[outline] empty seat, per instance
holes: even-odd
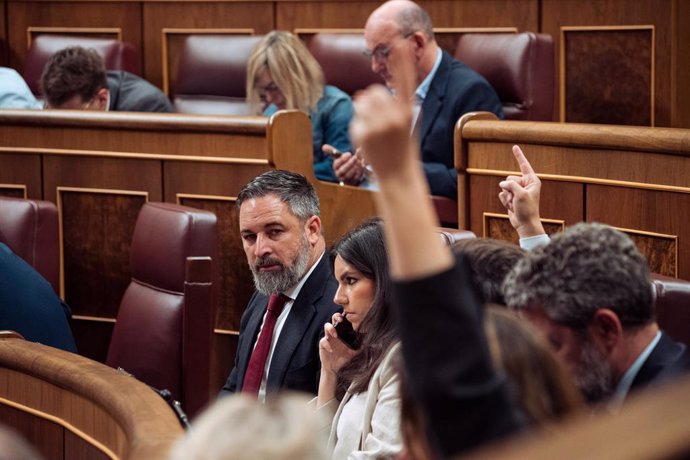
[[[372,72],[369,58],[365,56],[366,44],[363,34],[316,33],[310,40],[307,46],[309,50],[322,67],[327,84],[335,86],[352,96],[356,91],[364,89],[374,83],[383,83],[381,77]]]
[[[174,398],[180,400],[186,411],[193,414],[207,403],[210,395],[210,354],[215,314],[215,295],[212,291],[218,284],[211,282],[217,271],[211,264],[216,264],[218,259],[216,216],[210,212],[164,203],[148,203],[143,206],[136,222],[130,253],[132,279],[121,302],[106,362],[113,367],[121,367],[142,381],[156,388],[170,390]]]
[[[59,256],[58,213],[55,204],[46,201],[0,197],[0,241],[6,244],[16,254],[37,270],[52,286],[55,292],[59,294],[59,281],[60,261]]]
[[[263,37],[261,36],[229,35],[204,35],[190,35],[185,39],[179,60],[177,76],[171,89],[171,98],[176,112],[198,114],[221,115],[250,115],[250,110],[246,102],[246,85],[247,63],[253,49]]]
[[[43,34],[34,38],[27,54],[23,76],[33,93],[38,96],[42,94],[40,88],[40,79],[45,65],[54,53],[68,47],[75,46],[80,46],[84,48],[93,48],[102,56],[107,70],[124,70],[137,75],[141,75],[139,55],[135,48],[129,43],[114,39],[89,37],[74,35],[61,35]]]
[[[552,121],[554,116],[554,56],[553,41],[550,35],[526,32],[517,34],[487,33],[470,33],[462,35],[458,42],[455,52],[455,57],[486,78],[496,91],[502,103],[505,118],[515,120]]]
[[[675,340],[686,344],[690,347],[690,282],[656,274],[652,274],[655,297],[655,305],[657,320],[662,330],[669,334]]]

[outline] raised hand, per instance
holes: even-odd
[[[541,182],[519,146],[513,145],[512,152],[519,165],[521,176],[509,176],[498,184],[500,188],[499,199],[506,209],[511,223],[521,238],[544,234],[545,232],[540,219],[539,210]]]
[[[366,165],[359,153],[360,149],[358,149],[357,153],[345,152],[341,154],[333,159],[333,169],[336,176],[341,182],[350,185],[356,185],[360,184],[367,174]],[[335,149],[331,146],[325,143],[322,147],[323,152],[330,155]]]

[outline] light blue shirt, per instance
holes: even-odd
[[[437,57],[434,65],[429,73],[416,89],[415,94],[416,98],[420,101],[423,102],[427,95],[432,81],[440,65],[442,58],[442,53],[441,49],[437,49]]]
[[[42,105],[38,102],[22,77],[13,69],[4,67],[0,67],[0,108],[23,109],[41,109]]]
[[[643,365],[658,343],[661,337],[661,332],[657,332],[656,336],[642,352],[628,369],[618,384],[614,393],[607,405],[608,410],[615,413],[620,407],[625,399],[636,376]]]

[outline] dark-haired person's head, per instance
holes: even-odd
[[[459,240],[453,246],[454,252],[462,254],[466,257],[472,269],[474,281],[481,291],[486,303],[506,305],[502,287],[504,279],[517,262],[525,255],[525,251],[518,246],[509,242],[499,240],[479,238]]]
[[[343,394],[350,384],[354,384],[354,392],[366,391],[370,379],[397,336],[395,332],[389,306],[390,298],[390,279],[382,223],[381,219],[371,219],[365,221],[335,242],[331,252],[338,289],[334,298],[335,303],[342,306],[344,315],[350,321],[360,337],[362,351],[338,372],[338,391]]]
[[[610,396],[635,359],[655,337],[658,331],[654,316],[650,274],[646,261],[630,238],[623,233],[606,225],[580,223],[553,237],[552,242],[529,253],[518,263],[507,277],[504,286],[504,294],[509,307],[519,311],[544,333],[549,343],[570,369],[580,390],[589,401],[595,402]]]
[[[74,110],[107,110],[109,102],[109,91],[107,82],[105,65],[101,56],[93,49],[86,49],[79,46],[65,48],[55,53],[45,65],[41,78],[41,86],[46,102],[46,108]]]
[[[318,198],[313,187],[303,175],[281,170],[273,170],[258,176],[248,183],[240,192],[237,199],[240,229],[243,246],[258,291],[265,294],[282,292],[297,284],[299,280],[318,259],[325,249],[325,243],[322,233]]]

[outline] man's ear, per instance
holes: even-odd
[[[415,55],[418,59],[422,56],[427,45],[427,39],[425,35],[420,31],[416,31],[411,35],[409,39],[411,40],[414,45]]]
[[[108,110],[109,98],[109,88],[100,88],[97,92],[94,98],[94,102],[98,110],[104,111]]]
[[[616,313],[609,309],[605,308],[600,308],[595,313],[588,326],[590,337],[608,351],[611,351],[623,337],[623,327]]]
[[[315,245],[319,240],[321,236],[321,219],[317,216],[312,216],[305,222],[305,231],[307,235],[307,238],[311,245]]]

